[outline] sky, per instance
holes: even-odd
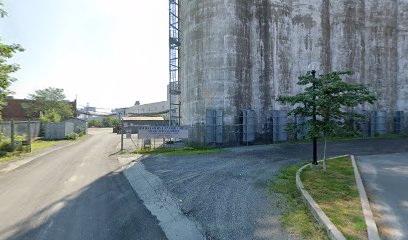
[[[0,19],[0,37],[4,43],[20,43],[26,50],[22,53],[18,53],[10,62],[18,63],[22,68],[12,76],[18,79],[11,87],[15,98],[25,98],[36,90],[51,87],[63,88],[68,100],[74,100],[77,96],[79,108],[89,103],[89,105],[105,109],[132,106],[138,99],[142,104],[166,100],[166,87],[168,83],[168,1],[113,0],[2,0],[9,17]]]

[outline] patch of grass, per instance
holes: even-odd
[[[290,232],[298,236],[302,239],[319,240],[328,239],[327,236],[323,230],[319,228],[309,210],[303,201],[301,195],[297,189],[295,177],[297,171],[301,166],[297,165],[288,167],[281,168],[279,173],[271,182],[270,187],[272,191],[283,194],[285,201],[282,207],[283,209],[281,220],[286,229]]]
[[[32,151],[34,152],[38,150],[53,146],[57,144],[57,141],[50,141],[36,140],[38,141],[34,141],[31,146]]]
[[[28,156],[33,153],[39,150],[53,146],[60,142],[72,142],[81,140],[85,139],[89,135],[85,135],[73,140],[59,140],[55,141],[51,140],[37,140],[32,142],[31,149],[32,151],[28,153],[24,151],[25,147],[24,147],[23,151],[10,152],[6,152],[4,156],[0,157],[0,162],[5,162]]]
[[[310,193],[314,200],[318,203],[321,208],[347,239],[367,239],[366,225],[362,211],[358,190],[356,185],[353,167],[352,167],[351,157],[342,157],[327,161],[327,174],[324,174],[322,169],[313,170],[307,167],[303,172],[301,177],[306,190]]]
[[[4,157],[0,157],[0,162],[5,162],[28,156],[29,155],[34,152],[39,150],[42,149],[56,145],[58,141],[50,141],[36,140],[38,141],[33,141],[31,147],[31,152],[18,151],[14,152],[7,152]]]
[[[185,148],[178,149],[176,148],[157,148],[155,149],[140,149],[135,151],[134,153],[141,154],[160,154],[163,156],[173,156],[192,155],[209,154],[214,153],[218,153],[225,152],[225,150],[219,149],[205,149]]]

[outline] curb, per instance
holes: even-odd
[[[333,240],[347,240],[344,236],[330,220],[327,216],[313,199],[310,194],[306,191],[300,177],[301,172],[307,167],[311,164],[307,164],[299,169],[296,174],[296,184],[299,191],[300,191],[304,201],[315,218],[318,222],[318,224],[324,228],[325,228],[329,238]]]
[[[330,220],[321,209],[317,203],[313,199],[310,194],[306,191],[302,182],[300,178],[300,175],[304,169],[311,164],[307,164],[299,169],[296,174],[296,183],[297,187],[301,194],[306,204],[320,226],[324,227],[330,239],[335,240],[343,240],[347,239],[344,236]],[[356,182],[362,206],[363,213],[367,227],[368,240],[380,240],[377,227],[372,213],[362,180],[356,163],[354,155],[346,155],[335,157],[350,157],[352,161]]]
[[[122,167],[124,175],[133,189],[134,191],[143,202],[143,204],[158,221],[161,228],[169,240],[189,239],[200,240],[206,239],[202,233],[203,231],[200,224],[192,221],[181,211],[178,200],[174,198],[170,192],[168,191],[160,178],[152,173],[146,170],[141,160],[148,156],[142,154],[139,158],[135,159],[125,166]]]
[[[354,170],[355,177],[358,190],[361,202],[363,213],[367,227],[368,239],[371,240],[380,240],[380,239],[378,231],[369,202],[363,183],[356,162],[354,155],[351,155],[352,163]]]

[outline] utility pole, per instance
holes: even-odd
[[[317,137],[315,136],[313,136],[313,160],[312,164],[314,165],[318,165],[317,158]],[[313,126],[317,125],[316,124],[316,104],[315,106],[316,97],[314,93],[313,100],[314,104],[313,105]],[[313,82],[313,87],[312,85],[314,92],[316,89],[316,85],[315,81],[316,75],[316,70],[312,70],[311,73],[313,77],[314,81]]]
[[[123,151],[123,141],[124,143],[123,135],[124,127],[123,118],[122,116],[121,123],[121,151]]]

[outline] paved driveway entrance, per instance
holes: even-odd
[[[371,204],[378,216],[377,222],[383,239],[408,239],[408,152],[406,153],[401,153],[381,155],[377,155],[358,157],[358,161],[368,193],[370,196]]]

